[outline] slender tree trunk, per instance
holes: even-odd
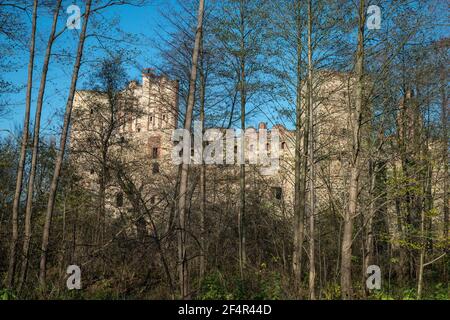
[[[203,150],[204,146],[202,141],[201,156],[202,162],[200,170],[200,229],[201,234],[200,239],[201,250],[200,261],[200,269],[199,267],[200,280],[202,281],[204,277],[206,269],[207,254],[206,231],[205,221],[206,209],[206,167],[203,161]],[[206,84],[206,76],[204,70],[204,64],[203,43],[200,50],[200,95],[200,116],[201,132],[203,136],[205,127],[205,106]]]
[[[314,141],[314,112],[313,89],[313,65],[312,56],[313,52],[312,43],[312,0],[308,0],[308,86],[308,97],[309,119],[309,156],[310,170],[309,199],[310,205],[309,228],[310,235],[309,250],[309,295],[311,300],[315,300],[316,296],[315,291],[315,279],[316,275],[315,264],[315,186]]]
[[[341,253],[341,292],[343,300],[352,299],[353,292],[352,288],[351,271],[353,225],[357,212],[358,189],[359,175],[360,175],[359,160],[362,118],[364,69],[364,39],[365,17],[365,0],[359,0],[359,16],[358,39],[356,58],[356,77],[355,106],[354,111],[350,105],[351,114],[352,138],[352,157],[350,165],[349,197],[348,202],[348,207],[344,215],[344,226]]]
[[[182,299],[188,299],[190,294],[188,278],[188,263],[186,253],[186,197],[188,180],[189,164],[183,163],[181,169],[178,204],[179,216],[179,227],[178,248],[179,270],[180,293]],[[205,0],[199,0],[198,19],[195,38],[195,42],[192,57],[192,63],[190,76],[189,89],[185,119],[184,128],[190,132],[191,128],[195,96],[197,73],[197,67],[203,28],[203,21]]]
[[[446,90],[447,86],[447,66],[441,66],[441,81],[440,85],[441,91],[441,114],[442,136],[442,158],[444,166],[443,177],[443,216],[444,220],[443,231],[443,235],[444,241],[449,241],[449,182],[450,178],[449,173],[449,152],[448,154],[449,147],[448,136],[449,138],[448,127],[448,99]],[[448,288],[448,264],[444,263],[444,280]],[[446,251],[447,254],[450,254],[450,251],[447,245]]]
[[[57,155],[54,171],[50,188],[49,196],[48,200],[42,239],[40,264],[39,281],[41,288],[46,289],[46,268],[47,256],[50,232],[51,223],[60,175],[63,162],[70,122],[77,81],[82,58],[84,45],[86,37],[86,32],[89,19],[92,0],[87,0],[86,5],[86,9],[82,28],[79,40],[76,59],[74,66],[66,107],[62,132],[60,142],[60,149]]]
[[[301,1],[299,0],[296,3],[296,26],[297,34],[296,38],[297,44],[297,72],[296,95],[296,121],[295,144],[295,179],[294,210],[295,224],[294,235],[293,258],[293,269],[294,283],[299,297],[301,297],[301,282],[302,260],[302,252],[304,237],[305,196],[306,178],[305,180],[306,171],[305,150],[302,153],[302,82],[301,67],[302,63],[301,59],[302,47],[301,5]],[[307,124],[303,124],[303,135],[307,134],[306,130]],[[303,148],[306,148],[304,144]]]
[[[98,246],[102,246],[104,239],[105,218],[106,212],[106,199],[107,163],[108,145],[107,147],[108,142],[104,140],[102,142],[102,154],[101,167],[99,180],[99,194],[100,206],[97,219],[98,219],[97,233],[96,236],[97,237],[96,241]]]
[[[241,155],[243,162],[240,166],[240,206],[238,216],[239,249],[239,266],[241,278],[242,280],[244,277],[244,270],[246,263],[246,248],[245,225],[246,199],[245,194],[246,190],[245,163],[245,135],[246,95],[246,74],[245,70],[246,66],[245,53],[245,0],[240,0],[240,34],[241,38],[240,47],[240,85],[239,85],[241,109],[241,129],[242,131]]]
[[[353,220],[353,216],[352,213],[356,212],[357,190],[357,180],[358,182],[357,174],[357,170],[352,168],[351,173],[350,181],[349,198],[349,203],[347,211],[345,214],[344,219],[343,235],[341,253],[341,287],[342,299],[347,300],[352,299],[353,291],[352,293],[351,270],[352,246]]]
[[[16,179],[15,193],[14,196],[12,214],[12,234],[10,246],[8,272],[6,286],[11,289],[14,283],[14,278],[16,263],[16,254],[18,239],[18,222],[19,208],[25,164],[29,132],[29,126],[31,102],[33,76],[35,49],[35,40],[37,16],[38,0],[34,0],[33,5],[32,22],[30,46],[30,53],[28,67],[28,73],[26,97],[26,105],[24,122],[21,145],[20,155]]]
[[[419,165],[421,168],[419,172],[419,181],[424,181],[422,194],[417,196],[419,199],[418,209],[420,210],[420,251],[417,282],[417,299],[419,300],[422,298],[424,273],[426,252],[429,241],[427,237],[432,241],[430,234],[426,231],[427,213],[431,211],[433,207],[432,184],[432,178],[433,168],[430,159],[429,149],[430,133],[428,127],[424,129],[425,141],[421,138],[422,132],[422,127],[416,127],[416,138],[417,142],[416,149],[419,154]],[[417,105],[416,113],[417,111],[417,124],[420,120],[420,110]],[[422,173],[423,167],[426,171],[424,176]],[[432,227],[430,217],[429,221],[430,228]],[[428,114],[429,112],[429,106],[428,108]]]
[[[398,253],[398,263],[396,268],[397,278],[397,284],[401,285],[405,285],[407,278],[407,274],[408,264],[407,266],[408,254],[407,249],[401,244],[402,241],[406,241],[407,237],[407,233],[404,219],[406,208],[405,210],[406,204],[399,202],[402,200],[395,200],[398,202],[396,211],[397,217],[397,231],[398,237],[397,241],[401,243],[395,244],[395,249]]]
[[[423,287],[423,279],[425,263],[425,258],[427,243],[425,226],[426,220],[426,212],[432,209],[431,188],[431,179],[432,171],[431,164],[427,164],[427,175],[425,181],[424,195],[426,193],[426,198],[425,202],[426,206],[421,210],[420,231],[420,252],[418,272],[417,294],[417,298],[419,301],[422,297]],[[428,143],[427,148],[428,150]]]
[[[47,45],[42,72],[41,76],[40,87],[37,100],[34,128],[33,144],[31,165],[29,177],[25,216],[24,240],[23,245],[23,258],[21,267],[20,288],[26,280],[26,276],[28,267],[28,257],[32,231],[31,222],[33,203],[34,183],[36,172],[39,148],[40,123],[47,76],[51,55],[51,53],[54,41],[58,18],[62,0],[58,0],[55,7],[53,18],[52,26]]]
[[[62,215],[62,236],[60,252],[59,254],[58,261],[59,280],[62,282],[64,278],[65,273],[65,269],[64,265],[67,247],[66,242],[66,237],[67,231],[66,222],[67,218],[66,209],[67,196],[65,193],[64,197]],[[57,288],[64,288],[64,286],[61,286]]]
[[[376,202],[375,188],[376,178],[376,164],[371,159],[369,162],[370,194],[370,201],[369,210],[368,214],[364,215],[365,219],[363,217],[363,228],[365,231],[364,254],[363,265],[362,271],[363,279],[365,279],[366,271],[368,267],[373,263],[373,219],[375,214]],[[367,296],[368,290],[366,285],[364,288],[364,292]]]
[[[401,160],[399,169],[394,172],[396,179],[401,178],[399,179],[409,178],[409,173],[408,166],[409,162],[406,148],[407,134],[407,125],[408,121],[406,115],[406,104],[410,102],[406,92],[400,107],[397,124],[397,141]],[[407,188],[404,195],[400,195],[396,197],[397,231],[398,229],[398,240],[404,241],[408,242],[408,231],[406,227],[407,221],[407,217],[410,211],[409,202],[409,196],[410,192]],[[404,285],[408,276],[408,255],[407,248],[399,243],[400,244],[395,244],[395,248],[398,253],[399,260],[396,269],[398,284]]]

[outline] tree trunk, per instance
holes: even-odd
[[[364,254],[362,271],[363,279],[365,279],[366,272],[368,267],[373,263],[373,219],[375,215],[376,207],[376,196],[375,192],[376,176],[376,164],[371,159],[369,162],[370,195],[370,200],[369,211],[367,215],[363,215],[363,228],[365,231]],[[364,292],[367,296],[368,293],[368,289],[366,285],[364,288]]]
[[[100,247],[102,246],[104,239],[105,218],[106,212],[106,192],[107,170],[107,156],[108,150],[107,141],[102,141],[102,154],[101,167],[99,181],[99,196],[100,204],[99,202],[98,220],[96,240],[97,245]]]
[[[440,85],[441,91],[441,114],[442,136],[442,160],[444,165],[443,178],[444,185],[443,186],[443,218],[444,216],[443,235],[444,240],[448,243],[449,239],[449,181],[449,152],[448,154],[449,147],[448,136],[449,138],[448,127],[448,100],[446,91],[447,85],[447,66],[441,66],[441,76],[440,74],[441,81]],[[444,263],[444,278],[447,288],[448,286],[448,264]],[[447,245],[445,252],[450,255],[450,251]]]
[[[65,275],[66,268],[65,267],[65,260],[67,248],[67,242],[66,238],[67,230],[66,224],[67,220],[66,208],[67,198],[67,194],[64,194],[63,206],[62,215],[62,236],[60,252],[58,256],[58,263],[59,279],[60,283],[64,281],[63,280]],[[58,286],[58,290],[60,289],[64,290],[64,285],[60,284],[62,285]]]
[[[349,197],[348,202],[348,207],[344,215],[344,225],[341,255],[341,288],[342,300],[352,299],[351,261],[352,257],[352,247],[353,221],[357,214],[358,186],[360,171],[359,164],[359,160],[362,118],[364,69],[364,39],[365,17],[365,0],[359,0],[359,15],[358,40],[356,58],[356,79],[355,106],[354,111],[350,113],[352,132],[352,157],[350,165]],[[350,110],[354,109],[350,105]]]
[[[206,167],[203,161],[203,151],[204,145],[202,140],[201,157],[202,161],[200,171],[200,233],[201,231],[200,242],[201,247],[200,262],[199,273],[201,282],[203,279],[206,271],[207,251],[205,218],[206,212]],[[204,63],[203,45],[201,45],[200,54],[200,115],[201,133],[203,136],[205,129],[205,106],[206,84],[206,76],[204,70]]]
[[[308,2],[308,98],[309,120],[309,159],[310,169],[309,200],[310,204],[309,229],[310,234],[309,251],[309,295],[311,300],[315,300],[315,279],[316,275],[315,266],[315,186],[314,141],[314,112],[313,89],[313,81],[312,40],[312,1],[310,0]]]
[[[296,39],[297,43],[297,72],[296,95],[296,121],[295,144],[295,176],[294,213],[295,221],[293,255],[293,269],[294,283],[299,297],[301,297],[301,283],[302,261],[302,255],[304,236],[305,199],[306,179],[306,169],[307,163],[306,159],[307,151],[307,142],[303,146],[303,153],[302,150],[302,121],[301,117],[302,113],[302,82],[301,67],[302,63],[301,59],[302,47],[301,7],[301,1],[296,1],[296,25],[297,35]],[[303,126],[303,136],[307,137],[306,122]],[[308,139],[304,138],[304,142]]]
[[[420,253],[418,271],[417,296],[418,301],[422,298],[423,286],[423,279],[425,263],[425,258],[427,243],[426,232],[425,228],[426,218],[426,212],[432,209],[431,179],[432,171],[431,164],[427,164],[427,175],[425,181],[424,195],[426,193],[426,198],[425,202],[426,206],[421,210],[420,231]],[[427,147],[428,150],[428,144]]]
[[[33,4],[32,25],[31,31],[30,52],[28,67],[28,72],[25,115],[24,122],[21,145],[20,155],[16,179],[16,183],[13,203],[12,216],[12,234],[10,246],[9,260],[7,280],[6,286],[10,289],[13,288],[16,263],[16,254],[18,238],[18,223],[19,207],[22,188],[22,184],[26,157],[26,153],[28,141],[30,113],[32,89],[35,48],[36,25],[38,1],[34,0]]]
[[[26,280],[26,276],[28,267],[28,261],[29,249],[31,238],[32,229],[31,224],[32,211],[34,187],[34,183],[38,159],[39,145],[40,123],[47,76],[51,55],[52,48],[55,38],[55,33],[62,0],[58,0],[55,7],[53,18],[52,26],[47,45],[42,72],[39,92],[38,94],[35,118],[32,155],[31,165],[28,186],[25,216],[24,241],[23,244],[23,258],[21,267],[20,288]]]
[[[188,263],[186,255],[186,234],[185,230],[186,226],[186,198],[188,179],[189,164],[183,163],[181,169],[178,204],[179,216],[178,254],[179,264],[179,271],[180,293],[182,299],[188,299],[190,295],[188,277]],[[185,119],[184,128],[190,132],[191,128],[195,96],[197,73],[197,67],[203,28],[204,4],[205,0],[200,0],[199,3],[197,28],[196,29],[195,42],[192,57],[192,63],[190,76],[189,89]]]
[[[56,198],[57,189],[64,157],[65,150],[71,117],[72,110],[78,76],[82,58],[84,45],[86,37],[86,33],[90,12],[92,0],[87,0],[84,20],[79,40],[76,59],[74,66],[66,107],[62,132],[60,142],[60,149],[57,155],[54,171],[50,188],[45,219],[45,223],[43,231],[40,262],[39,283],[42,289],[45,289],[46,285],[46,265],[51,222]]]
[[[241,280],[244,278],[244,270],[246,263],[246,248],[245,225],[246,198],[245,195],[246,190],[245,173],[245,138],[246,94],[246,74],[245,70],[246,66],[246,62],[244,53],[245,51],[245,15],[244,8],[245,4],[244,0],[240,0],[240,34],[241,38],[240,47],[240,85],[239,85],[241,109],[241,135],[242,140],[241,147],[241,158],[243,162],[240,166],[240,206],[238,216],[239,249],[239,265]]]

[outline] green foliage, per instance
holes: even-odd
[[[409,287],[407,288],[401,288],[395,289],[391,292],[380,290],[373,291],[370,295],[368,299],[379,300],[417,300],[417,287]],[[444,283],[438,283],[432,286],[427,290],[423,292],[422,299],[425,300],[449,300],[449,292]]]
[[[216,272],[206,276],[202,283],[201,288],[201,292],[197,299],[202,300],[226,300],[233,299],[233,295],[231,293],[227,293],[226,284],[220,272]]]
[[[407,288],[409,289],[405,289],[403,292],[402,300],[416,300],[417,296],[417,292],[415,288]]]
[[[442,283],[439,283],[435,285],[432,295],[430,298],[430,299],[437,300],[450,300],[450,292],[448,287],[446,287],[446,285]]]
[[[278,300],[283,298],[283,293],[281,279],[281,275],[277,272],[270,272],[264,276],[260,278],[259,283],[260,291],[255,293],[254,299],[263,300]]]
[[[437,209],[439,208],[431,208],[431,209],[425,212],[426,217],[431,218],[437,217],[442,213]]]
[[[82,290],[69,290],[65,289],[63,290],[59,290],[54,293],[49,298],[53,300],[83,300],[87,298],[84,291]]]
[[[396,177],[390,176],[387,181],[387,185],[391,192],[392,197],[403,197],[409,194],[419,195],[423,195],[423,191],[420,184],[415,178],[409,177],[404,176],[404,173],[398,172]]]
[[[115,300],[119,299],[119,294],[115,291],[111,281],[106,279],[104,280],[98,281],[92,289],[87,293],[86,298],[87,298],[91,300]]]
[[[390,294],[384,291],[380,290],[374,290],[369,297],[370,299],[375,300],[395,300],[395,298]]]
[[[17,299],[17,298],[14,293],[10,290],[6,289],[0,289],[0,300],[13,300]]]
[[[330,283],[326,285],[326,286],[323,290],[323,295],[325,300],[337,300],[341,299],[341,289],[339,284],[335,283]]]
[[[260,270],[247,274],[245,280],[240,280],[239,274],[225,279],[221,273],[217,272],[207,275],[201,285],[200,293],[197,298],[201,300],[228,300],[235,299],[239,300],[243,299],[252,300],[277,300],[283,298],[283,287],[280,273],[273,271],[268,271],[265,264],[262,264]]]

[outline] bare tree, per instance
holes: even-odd
[[[215,35],[218,45],[218,50],[222,50],[225,56],[219,68],[221,76],[227,95],[227,101],[231,101],[231,105],[229,126],[234,125],[239,126],[243,136],[249,117],[253,111],[258,110],[263,104],[258,101],[264,94],[268,94],[271,84],[262,80],[264,74],[268,73],[268,64],[264,57],[269,51],[267,38],[271,36],[265,27],[265,21],[267,20],[268,2],[262,1],[228,0],[223,3],[220,12],[221,16],[217,18],[217,23]],[[242,161],[239,170],[239,205],[237,217],[238,245],[238,263],[240,275],[243,279],[245,266],[247,262],[246,243],[246,170],[245,161]],[[246,160],[245,143],[241,143],[240,160]],[[234,111],[239,107],[239,112]],[[240,115],[235,117],[235,113]]]
[[[201,248],[200,261],[200,265],[199,270],[200,280],[203,280],[206,271],[207,251],[206,228],[206,167],[202,160],[200,171],[200,243]],[[199,93],[200,113],[199,117],[202,135],[204,134],[205,128],[205,100],[206,94],[207,72],[204,67],[205,63],[205,56],[203,44],[203,36],[200,51],[200,55],[199,76],[200,74]],[[201,159],[205,158],[203,156],[203,144],[200,153]]]
[[[42,109],[47,79],[48,70],[50,62],[52,49],[55,39],[55,34],[62,0],[58,0],[55,5],[53,17],[52,26],[47,44],[42,70],[41,77],[40,86],[38,94],[35,116],[32,153],[32,157],[28,184],[26,205],[25,218],[24,236],[22,253],[23,257],[21,269],[21,278],[20,282],[21,286],[26,276],[26,271],[28,267],[28,259],[32,228],[31,221],[33,206],[34,188],[36,171],[38,159],[39,146],[40,124],[42,112]]]
[[[352,257],[353,227],[353,221],[357,214],[358,190],[358,183],[360,174],[361,128],[363,124],[362,119],[364,103],[363,99],[364,81],[364,39],[365,17],[365,0],[359,0],[358,25],[358,39],[356,55],[355,74],[355,108],[350,107],[350,112],[352,135],[352,149],[350,165],[350,173],[348,207],[344,215],[344,221],[341,254],[341,285],[342,299],[352,299],[351,261]]]
[[[42,239],[39,279],[39,282],[42,289],[46,288],[46,266],[47,254],[50,231],[51,221],[53,213],[57,189],[64,157],[65,149],[71,116],[76,87],[78,79],[79,69],[80,69],[86,35],[87,27],[91,10],[91,6],[92,0],[87,0],[83,24],[78,44],[77,54],[73,70],[72,78],[67,101],[62,132],[60,142],[60,148],[57,157],[48,199],[45,222]]]
[[[299,295],[301,294],[302,256],[304,236],[304,227],[306,187],[307,150],[308,142],[306,136],[306,125],[302,125],[302,71],[302,25],[301,14],[302,16],[301,5],[302,1],[296,1],[295,6],[296,49],[296,122],[295,145],[295,166],[294,197],[294,214],[295,220],[294,235],[293,258],[293,271],[294,279]],[[302,147],[302,138],[303,140],[303,150]]]
[[[312,38],[312,26],[313,22],[312,1],[310,0],[308,2],[308,77],[307,81],[308,99],[309,137],[309,164],[310,168],[309,199],[309,234],[310,238],[309,243],[309,296],[311,300],[315,300],[316,296],[315,291],[315,214],[315,209],[316,205],[315,201],[315,175],[314,138],[314,110],[313,87],[313,63],[312,59],[313,55]]]
[[[441,56],[441,62],[439,65],[441,69],[440,80],[441,108],[442,151],[442,159],[444,167],[443,178],[444,185],[443,188],[443,221],[444,219],[443,228],[443,237],[446,242],[449,238],[449,182],[450,178],[449,173],[449,165],[448,161],[449,155],[448,151],[449,149],[449,143],[448,139],[449,135],[448,128],[448,96],[447,89],[448,69],[447,71],[448,53],[449,42],[447,38],[447,41],[443,41],[441,45],[440,51],[442,51]],[[448,267],[444,263],[444,275],[445,281],[448,287]],[[447,247],[446,254],[449,255],[450,253]]]
[[[182,299],[189,298],[190,293],[189,289],[188,268],[188,262],[186,254],[186,207],[187,189],[189,168],[189,164],[183,163],[180,168],[181,169],[179,190],[178,195],[179,232],[178,247],[179,269],[180,293]],[[196,29],[195,41],[192,58],[191,72],[189,86],[189,92],[185,117],[184,129],[190,131],[192,123],[193,110],[195,101],[195,95],[197,76],[197,68],[203,29],[203,21],[205,1],[203,0],[199,0],[198,17],[198,21]]]
[[[29,133],[30,112],[33,76],[36,37],[36,29],[38,1],[34,0],[33,3],[32,24],[31,29],[31,36],[29,53],[28,74],[27,85],[25,113],[22,137],[20,155],[16,179],[16,184],[13,203],[12,218],[12,236],[10,246],[10,253],[7,283],[7,287],[10,288],[13,286],[14,278],[14,272],[16,261],[16,251],[18,239],[18,220],[20,199],[21,195],[24,171]],[[20,290],[20,284],[19,286],[19,292]]]

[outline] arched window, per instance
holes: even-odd
[[[286,147],[286,142],[282,142],[281,144],[281,148],[283,151]]]

